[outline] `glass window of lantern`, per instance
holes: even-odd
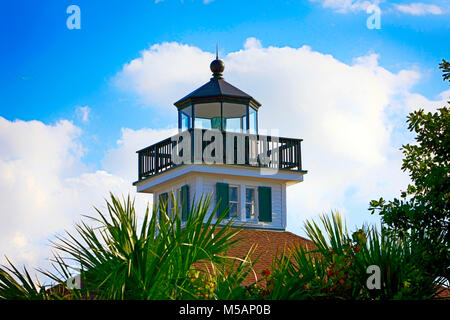
[[[179,111],[181,130],[182,131],[188,130],[192,128],[192,106],[189,106]]]
[[[257,112],[254,108],[250,107],[249,108],[249,133],[253,134],[257,134]]]
[[[205,103],[195,104],[195,129],[215,129],[220,130],[221,109],[220,102],[215,102],[213,103]]]
[[[246,131],[247,113],[247,106],[243,104],[229,103],[223,102],[222,113],[224,119],[223,130],[227,131],[236,132],[242,132]]]

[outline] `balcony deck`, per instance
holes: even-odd
[[[301,157],[301,143],[302,139],[298,139],[241,133],[227,132],[215,130],[191,129],[138,151],[138,179],[136,183],[179,166],[187,164],[222,164],[261,168],[268,168],[293,172],[306,173],[302,168]]]

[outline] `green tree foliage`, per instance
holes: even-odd
[[[26,268],[22,272],[19,270],[7,259],[9,266],[0,266],[0,300],[4,299],[7,300],[49,300],[52,296],[38,280],[33,280]]]
[[[450,116],[448,107],[442,107],[434,113],[426,113],[421,109],[417,111],[410,113],[407,119],[408,129],[416,134],[415,143],[402,146],[404,156],[402,170],[409,172],[412,183],[408,186],[406,191],[401,192],[401,196],[391,201],[386,201],[382,198],[370,202],[370,209],[372,213],[379,211],[383,221],[390,231],[405,237],[409,237],[417,260],[417,266],[426,274],[437,277],[442,276],[450,279],[449,225],[450,221],[449,201],[450,197]],[[450,81],[449,63],[444,60],[440,66],[444,73],[443,78]]]
[[[225,212],[213,222],[216,209],[210,214],[210,197],[201,200],[191,208],[187,220],[183,225],[177,205],[172,212],[168,212],[166,202],[153,209],[153,213],[147,208],[142,220],[139,224],[133,202],[128,198],[122,202],[112,194],[111,200],[107,202],[107,214],[96,209],[99,217],[89,217],[95,224],[83,222],[76,226],[77,233],[60,237],[52,244],[56,251],[54,262],[55,271],[39,270],[52,279],[58,286],[47,287],[34,283],[26,269],[22,272],[13,266],[0,268],[0,299],[78,299],[83,298],[112,299],[242,299],[247,294],[241,285],[242,281],[254,268],[251,259],[252,247],[243,259],[227,256],[226,252],[237,244],[239,229],[231,227],[231,221],[224,223]],[[67,280],[73,276],[74,265],[81,269],[81,281],[83,285],[82,289],[68,287]]]
[[[423,299],[435,297],[439,283],[436,278],[425,277],[419,272],[408,239],[402,239],[392,234],[362,227],[350,235],[339,213],[319,217],[321,223],[306,221],[305,230],[314,243],[309,247],[285,248],[281,255],[274,257],[271,269],[264,270],[259,281],[248,287],[243,285],[244,279],[254,275],[253,247],[241,258],[228,256],[227,251],[239,242],[239,229],[232,228],[230,223],[220,225],[226,212],[214,223],[208,212],[209,200],[201,201],[193,207],[185,225],[181,225],[181,218],[176,208],[169,214],[166,204],[154,209],[150,218],[148,209],[139,224],[130,198],[121,202],[111,195],[111,201],[107,203],[107,215],[98,211],[99,218],[94,218],[98,225],[94,227],[85,223],[78,224],[76,233],[59,238],[54,245],[56,252],[54,262],[55,271],[40,271],[55,281],[58,286],[44,286],[33,280],[27,270],[21,271],[12,265],[0,267],[0,299],[50,300],[55,299],[287,299],[341,299],[356,300]],[[367,285],[367,267],[376,264],[380,269],[380,289],[370,289]],[[82,289],[67,286],[67,280],[72,277],[74,265],[81,266]]]
[[[270,276],[266,281],[266,289],[260,297],[268,299],[313,299],[379,300],[402,299],[429,299],[437,296],[441,280],[430,277],[425,277],[417,270],[416,261],[410,245],[406,239],[402,239],[390,233],[386,233],[384,229],[380,232],[373,228],[363,227],[352,233],[348,232],[344,222],[339,213],[334,212],[329,216],[320,216],[320,224],[310,220],[305,223],[305,229],[308,236],[313,242],[312,247],[306,248],[299,246],[289,250],[285,250],[283,255],[274,259]],[[370,288],[367,284],[370,274],[368,270],[368,266],[378,266],[380,271],[380,288]]]
[[[439,66],[439,68],[443,70],[443,80],[450,80],[450,63],[443,59]]]

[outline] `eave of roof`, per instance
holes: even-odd
[[[222,78],[211,78],[211,80],[181,99],[173,104],[178,107],[183,105],[186,101],[190,100],[194,101],[197,99],[212,97],[224,97],[235,98],[244,100],[251,101],[258,107],[262,105],[251,96],[234,86],[227,82]]]

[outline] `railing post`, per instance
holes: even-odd
[[[139,182],[142,178],[142,158],[141,153],[138,153],[138,180]]]
[[[148,152],[148,169],[150,173],[154,172],[155,165],[154,152],[154,148],[149,148],[147,152]]]
[[[176,141],[172,141],[170,145],[171,147],[170,153],[170,157],[169,166],[172,167],[173,165],[174,152],[178,152],[177,143]]]
[[[250,143],[250,139],[248,134],[246,134],[245,137],[245,155],[245,165],[249,165],[250,161]]]
[[[155,158],[155,174],[158,173],[159,167],[159,150],[158,146],[155,146],[155,152],[154,150]]]
[[[228,149],[226,141],[227,140],[226,133],[225,131],[222,131],[223,143],[223,164],[226,164],[227,151]]]
[[[283,148],[285,142],[284,141],[280,141],[279,143],[278,150],[278,169],[283,169],[283,158],[284,146]]]

